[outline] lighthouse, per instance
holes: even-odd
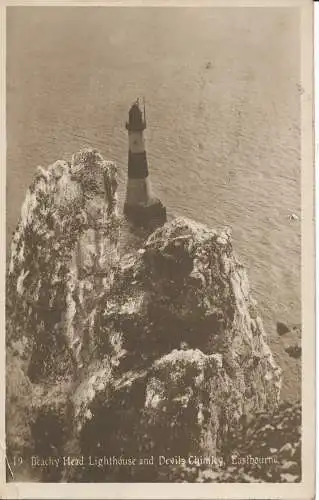
[[[128,144],[129,148],[128,155],[128,175],[126,197],[124,207],[124,214],[128,220],[137,226],[143,226],[150,227],[161,225],[166,222],[166,209],[159,199],[155,198],[152,193],[148,167],[147,157],[145,149],[144,132],[146,126],[145,103],[143,113],[140,106],[138,99],[131,107],[129,111],[129,118],[125,125],[128,132]]]

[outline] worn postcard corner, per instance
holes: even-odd
[[[206,0],[82,2],[25,1],[1,3],[1,204],[2,243],[1,262],[1,392],[4,396],[0,424],[1,498],[41,499],[127,498],[314,499],[315,429],[315,299],[313,85],[313,3],[309,0]]]

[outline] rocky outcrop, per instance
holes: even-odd
[[[94,150],[86,150],[74,155],[71,163],[58,162],[46,170],[40,170],[27,194],[13,242],[7,281],[7,339],[8,349],[7,432],[9,453],[84,457],[84,465],[41,470],[42,480],[85,481],[158,481],[203,480],[219,480],[227,471],[229,457],[240,445],[239,437],[245,421],[256,421],[256,436],[262,418],[256,415],[276,415],[280,398],[281,372],[270,351],[256,304],[251,296],[246,271],[233,251],[230,230],[216,231],[182,217],[176,218],[156,230],[138,245],[138,249],[119,256],[120,219],[117,213],[116,192],[116,167]],[[211,464],[202,477],[201,466],[192,466],[190,471],[182,464],[155,464],[159,457],[191,456],[220,457],[220,462]],[[112,463],[92,467],[87,461],[89,457],[106,456],[115,458]],[[119,457],[135,459],[129,466],[116,461]],[[14,385],[15,374],[19,377],[21,390]],[[28,404],[29,423],[25,422],[24,412]],[[21,428],[20,436],[15,436],[14,428]],[[247,473],[238,469],[238,477]],[[146,459],[155,461],[152,466]]]
[[[230,451],[223,464],[210,466],[193,459],[185,463],[178,464],[166,469],[166,480],[182,482],[196,482],[245,483],[254,482],[288,483],[301,481],[301,406],[299,401],[293,404],[286,402],[281,404],[273,413],[263,412],[257,413],[252,420],[245,421],[233,429]]]
[[[300,359],[302,354],[302,349],[301,342],[300,340],[295,343],[286,347],[285,350],[289,355],[291,357],[296,359]]]
[[[73,372],[84,350],[85,341],[82,326],[89,314],[91,292],[94,287],[94,300],[98,290],[104,289],[112,280],[112,270],[117,261],[118,221],[116,210],[116,191],[115,164],[105,161],[95,150],[86,150],[73,156],[71,164],[59,161],[44,170],[40,167],[33,183],[28,190],[17,229],[13,238],[7,282],[7,320],[14,325],[8,336],[9,340],[17,339],[31,345],[32,357],[29,368],[30,380],[38,381],[43,377],[45,381],[59,373]]]
[[[116,455],[120,447],[124,455],[144,456],[148,454],[159,456],[169,449],[172,454],[209,454],[218,455],[228,453],[228,434],[230,428],[238,423],[243,415],[252,415],[257,411],[274,409],[279,401],[281,373],[273,358],[265,339],[265,333],[254,302],[250,296],[246,272],[233,253],[230,234],[226,232],[219,233],[184,218],[177,218],[155,231],[138,251],[122,258],[113,286],[96,304],[94,331],[93,335],[104,353],[108,349],[114,369],[107,385],[107,398],[104,387],[99,395],[95,393],[89,405],[92,417],[84,423],[84,455],[95,455],[100,448]],[[100,420],[93,415],[103,415],[104,429],[102,434]],[[112,339],[117,351],[104,345]],[[141,474],[140,466],[137,471],[130,469],[129,474]]]
[[[43,429],[37,439],[43,454],[60,449],[55,439],[45,447],[44,433],[51,433],[55,422],[59,429],[62,414],[67,421],[69,395],[74,382],[91,351],[89,332],[90,316],[96,296],[111,284],[118,259],[117,248],[119,221],[116,209],[116,166],[111,162],[105,161],[96,151],[88,149],[74,155],[71,163],[57,161],[46,170],[40,167],[27,193],[21,212],[21,216],[11,245],[11,258],[7,275],[7,298],[6,311],[7,319],[8,373],[17,372],[22,383],[28,387],[27,397],[18,397],[14,392],[11,381],[15,375],[8,377],[7,398],[29,406],[32,401],[32,410],[21,409],[14,419],[20,419],[30,439],[25,439],[23,454],[36,450],[31,430],[33,425],[37,432]],[[12,427],[12,438],[9,442],[10,450],[15,451],[19,437],[14,430],[16,424],[10,418],[13,407],[9,403],[7,417],[9,434]],[[39,420],[47,420],[49,430],[39,424]],[[26,413],[30,415],[29,425],[23,422]],[[45,419],[42,415],[51,415]]]
[[[281,322],[277,322],[277,332],[279,336],[285,338],[285,344],[284,348],[289,356],[295,359],[300,359],[302,354],[301,329],[301,325],[295,325],[289,326]]]
[[[253,482],[301,482],[301,406],[299,401],[293,404],[287,403],[281,403],[278,409],[272,414],[265,412],[259,412],[246,428],[237,429],[237,435],[233,437],[236,445],[232,452],[232,463],[224,473],[222,479],[228,482],[238,481]]]

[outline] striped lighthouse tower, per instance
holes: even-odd
[[[131,107],[129,111],[129,119],[126,123],[126,128],[128,131],[129,147],[128,160],[128,175],[126,197],[124,208],[124,213],[129,221],[138,226],[153,226],[160,225],[166,222],[166,209],[159,199],[153,197],[150,183],[147,158],[143,133],[146,127],[145,110],[145,103],[143,114],[140,107],[138,99]]]

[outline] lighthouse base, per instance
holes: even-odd
[[[167,220],[166,208],[159,199],[154,199],[151,205],[131,205],[127,203],[124,204],[124,213],[126,217],[130,222],[136,226],[141,227],[155,227],[163,225]]]

